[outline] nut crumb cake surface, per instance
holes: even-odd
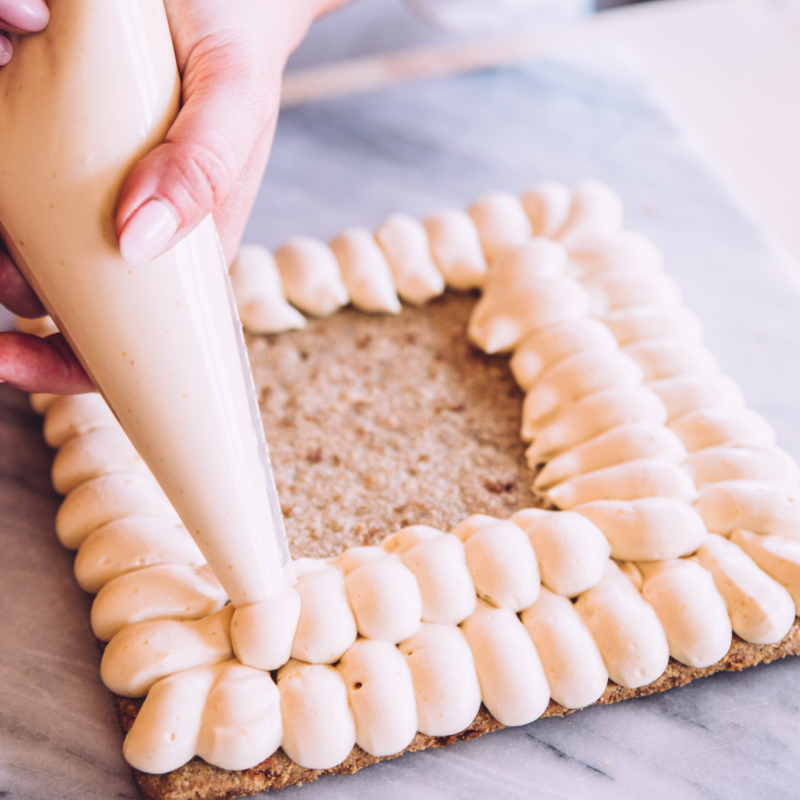
[[[466,324],[476,296],[447,294],[422,308],[405,307],[400,315],[373,317],[347,308],[327,320],[310,320],[306,329],[272,337],[248,337],[247,341],[273,467],[293,556],[329,557],[352,545],[373,544],[406,525],[427,524],[447,531],[473,512],[505,517],[536,503],[519,433],[522,391],[516,386],[504,356],[485,356],[466,343]]]

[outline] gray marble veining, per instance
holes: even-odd
[[[774,422],[783,446],[800,457],[800,369],[800,295],[792,268],[735,201],[659,105],[648,86],[622,61],[603,53],[597,57],[551,61],[424,82],[287,110],[280,121],[273,159],[247,231],[247,238],[273,246],[294,233],[329,237],[348,224],[374,225],[394,209],[421,215],[443,204],[462,206],[488,187],[518,191],[546,176],[572,183],[593,176],[609,182],[623,194],[631,227],[651,235],[667,254],[669,268],[706,325],[709,343],[727,372],[741,382],[750,404]],[[442,750],[411,755],[347,777],[325,778],[310,786],[285,790],[285,798],[532,798],[738,798],[795,796],[800,778],[800,661],[790,660],[738,674],[719,675],[662,695],[584,711],[565,719],[549,719]],[[59,500],[48,484],[50,453],[41,440],[40,419],[29,411],[24,396],[0,385],[0,796],[20,800],[72,797],[109,799],[135,796],[109,699],[98,678],[100,652],[88,626],[90,598],[73,583],[70,555],[59,546],[51,529]]]

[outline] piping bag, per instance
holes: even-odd
[[[210,215],[186,238],[162,256],[132,269],[121,257],[113,226],[120,188],[134,164],[163,140],[180,107],[180,80],[162,0],[50,0],[51,23],[42,33],[14,38],[14,57],[0,72],[0,235],[165,493],[235,606],[268,600],[295,582],[245,347],[216,230]]]

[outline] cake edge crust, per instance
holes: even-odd
[[[458,741],[469,740],[505,728],[482,705],[475,720],[464,730],[456,734],[438,737],[418,733],[404,751],[388,756],[372,756],[356,745],[343,763],[328,769],[306,769],[293,762],[281,749],[259,764],[247,770],[229,771],[211,765],[197,757],[178,769],[164,774],[148,774],[132,768],[139,792],[145,800],[228,800],[310,782],[323,775],[351,774],[378,762],[393,759],[405,753],[446,746]],[[723,659],[708,667],[694,668],[683,665],[671,658],[665,671],[657,680],[636,689],[627,689],[610,682],[604,693],[593,705],[607,705],[628,699],[660,693],[722,671],[736,672],[792,655],[800,655],[800,618],[796,618],[790,630],[780,642],[762,645],[747,643],[734,634],[731,648]],[[118,721],[126,734],[131,728],[142,702],[113,694]],[[581,709],[566,709],[551,699],[542,717],[565,716]]]

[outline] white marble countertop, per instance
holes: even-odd
[[[572,183],[591,176],[610,182],[624,195],[630,225],[652,236],[667,254],[669,269],[683,286],[687,302],[705,321],[709,344],[726,371],[741,382],[749,403],[773,421],[783,446],[800,458],[800,369],[800,292],[793,269],[700,158],[624,58],[605,51],[579,60],[547,59],[523,66],[428,81],[286,109],[279,125],[274,155],[246,237],[272,245],[295,233],[329,236],[348,224],[373,225],[392,210],[422,214],[442,204],[464,205],[486,188],[519,190],[546,176]],[[738,798],[795,796],[800,778],[800,660],[791,660],[734,674],[722,674],[662,695],[584,711],[564,719],[548,719],[441,750],[411,755],[344,777],[325,778],[310,786],[285,790],[285,798],[519,798]],[[72,555],[60,549],[51,528],[58,501],[48,482],[50,454],[40,437],[40,420],[28,411],[24,396],[0,386],[0,626],[0,797],[29,800],[79,796],[88,800],[136,797],[108,696],[98,677],[100,651],[87,624],[90,598],[78,589],[71,576]]]

